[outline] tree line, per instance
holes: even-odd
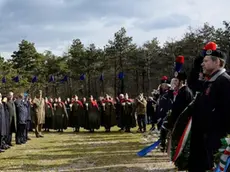
[[[210,41],[216,42],[219,47],[229,55],[230,49],[230,22],[223,21],[223,28],[216,28],[206,22],[201,28],[195,28],[189,27],[187,31],[180,40],[171,39],[167,41],[161,46],[156,36],[152,40],[146,41],[141,47],[133,42],[133,38],[128,36],[125,28],[122,28],[114,34],[113,40],[109,40],[107,44],[102,48],[98,47],[93,43],[86,47],[79,39],[73,39],[72,43],[67,52],[63,52],[62,56],[55,55],[50,51],[46,51],[42,53],[36,51],[35,44],[26,40],[22,40],[18,46],[18,50],[13,52],[10,59],[6,59],[0,56],[0,77],[2,77],[2,81],[0,85],[2,94],[6,94],[10,90],[17,93],[22,92],[27,92],[32,95],[38,89],[42,89],[46,96],[56,96],[69,97],[75,94],[82,96],[94,95],[96,97],[103,95],[106,93],[116,97],[119,93],[129,93],[131,97],[136,95],[141,92],[147,95],[151,93],[153,88],[157,87],[160,81],[161,76],[165,75],[169,77],[173,75],[174,64],[175,58],[179,55],[183,55],[185,58],[184,71],[190,71],[194,58],[200,54],[204,44]],[[230,63],[228,61],[227,66],[228,68]]]

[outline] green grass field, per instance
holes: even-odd
[[[114,127],[111,133],[105,133],[103,128],[102,128],[94,133],[89,133],[83,129],[80,133],[73,133],[71,128],[67,130],[63,133],[59,133],[52,131],[48,133],[44,132],[44,138],[35,138],[34,134],[30,133],[31,140],[26,144],[22,145],[16,145],[0,154],[0,171],[78,171],[101,172],[107,171],[116,172],[126,172],[157,171],[161,172],[166,171],[175,171],[169,161],[166,155],[157,150],[153,151],[150,155],[141,158],[136,155],[137,152],[150,143],[143,143],[142,134],[136,132],[137,129],[132,129],[133,133],[124,133],[118,132],[119,128]]]

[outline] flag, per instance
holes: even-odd
[[[2,83],[6,83],[6,80],[5,75],[2,79]]]
[[[100,76],[100,81],[104,81],[104,75],[102,73]]]
[[[145,156],[147,154],[153,150],[157,148],[157,147],[161,142],[160,138],[159,140],[158,140],[152,144],[148,146],[147,146],[138,152],[137,155],[141,157]]]
[[[81,74],[80,79],[81,80],[85,80],[85,74]]]
[[[121,80],[124,79],[124,74],[125,73],[121,72],[118,74],[118,78]]]
[[[67,82],[68,80],[68,76],[63,76],[65,77],[61,80],[62,84],[63,82]]]
[[[33,77],[31,82],[33,83],[37,82],[37,76],[35,76]]]
[[[53,75],[51,75],[49,81],[50,82],[54,82],[55,80]]]
[[[19,82],[19,76],[17,76],[12,79],[14,82]]]

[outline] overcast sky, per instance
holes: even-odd
[[[127,28],[128,35],[133,36],[134,42],[140,45],[146,41],[150,40],[154,37],[158,37],[161,43],[162,43],[171,37],[179,39],[190,25],[196,27],[201,26],[205,21],[217,27],[222,26],[222,21],[230,19],[230,12],[229,8],[230,4],[229,0],[140,0],[0,0],[0,54],[9,57],[12,52],[17,49],[18,43],[23,39],[34,42],[38,51],[51,50],[55,54],[60,55],[68,48],[73,38],[80,38],[85,45],[93,43],[100,47],[106,44],[108,40],[113,38],[113,34],[122,27]]]

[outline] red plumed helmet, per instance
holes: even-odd
[[[181,55],[177,57],[175,61],[176,61],[176,63],[184,64],[184,56]]]
[[[204,47],[204,50],[210,50],[215,51],[217,48],[217,44],[213,42],[211,42],[207,43]]]
[[[168,80],[168,77],[166,76],[164,76],[160,79],[163,80]]]

